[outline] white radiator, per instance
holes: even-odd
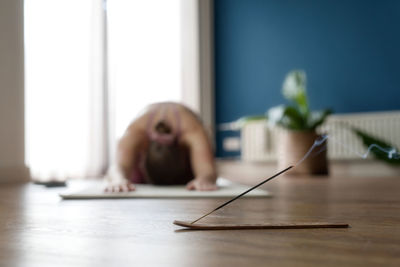
[[[400,149],[400,111],[394,112],[364,113],[331,115],[324,124],[317,130],[321,133],[328,133],[332,138],[331,142],[328,139],[328,157],[331,159],[355,159],[360,158],[354,151],[362,154],[366,152],[366,148],[362,144],[361,139],[345,127],[341,126],[345,124],[356,127],[371,135],[384,140]],[[276,160],[276,144],[279,139],[278,137],[281,130],[277,127],[271,127],[264,121],[247,122],[243,127],[241,131],[241,153],[243,161],[254,161],[263,162]],[[339,142],[344,145],[336,143]]]

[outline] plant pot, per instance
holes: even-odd
[[[328,171],[327,150],[322,147],[327,144],[327,140],[320,146],[315,147],[313,151],[300,164],[300,162],[310,149],[316,140],[322,137],[314,131],[294,131],[284,130],[279,137],[279,142],[277,146],[278,169],[280,170],[288,167],[289,166],[298,164],[297,166],[288,172],[288,174],[295,175],[327,175]]]

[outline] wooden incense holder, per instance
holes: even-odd
[[[342,223],[325,223],[321,222],[311,223],[290,223],[274,224],[270,223],[262,224],[197,224],[199,223],[193,224],[189,222],[175,220],[173,223],[176,225],[184,227],[193,230],[234,230],[257,229],[302,229],[325,228],[348,228],[350,224]]]

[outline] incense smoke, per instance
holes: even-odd
[[[308,151],[303,157],[303,158],[298,161],[295,165],[295,166],[299,165],[307,158],[308,158],[311,153],[312,152],[313,152],[316,147],[320,146],[325,143],[329,136],[328,135],[324,135],[317,139],[316,139],[311,147]],[[326,149],[326,143],[319,152],[318,154],[322,152],[322,151]]]
[[[309,157],[312,152],[314,152],[315,148],[319,147],[321,146],[320,150],[313,154],[315,156],[326,150],[327,146],[326,141],[328,139],[338,144],[347,150],[359,156],[364,159],[366,159],[373,148],[375,148],[382,152],[386,154],[389,159],[400,159],[400,153],[396,150],[397,149],[392,147],[384,148],[376,144],[372,144],[368,147],[366,152],[362,154],[336,140],[332,137],[328,135],[324,135],[317,139],[316,139],[311,147],[307,152],[294,166],[300,165],[303,161]]]
[[[365,159],[367,158],[370,152],[373,148],[376,148],[387,155],[389,159],[400,159],[400,153],[397,152],[395,148],[392,147],[384,148],[376,144],[372,144],[368,147],[366,152],[363,154],[360,153],[352,149],[347,147],[343,144],[332,138],[330,138],[331,140],[340,145],[346,149],[356,154],[362,158]]]

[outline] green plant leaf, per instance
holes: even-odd
[[[238,128],[242,128],[248,123],[256,121],[260,121],[264,120],[265,121],[267,120],[267,116],[265,115],[249,115],[251,116],[246,116],[242,117],[235,121],[236,124]]]
[[[295,107],[289,106],[280,105],[269,109],[268,114],[268,118],[269,122],[273,125],[279,125],[286,128],[293,130],[300,130],[304,129],[305,125],[305,121],[302,114]]]
[[[332,110],[330,109],[327,109],[319,111],[314,111],[310,113],[310,115],[307,120],[307,127],[310,129],[314,129],[321,125],[330,114],[332,114]]]
[[[279,121],[283,118],[285,106],[284,105],[280,105],[271,108],[267,111],[267,115],[269,123],[273,124],[274,125],[278,124]]]
[[[398,153],[398,149],[396,148],[392,145],[382,140],[372,136],[361,130],[353,127],[351,127],[351,129],[357,136],[361,138],[364,145],[367,149],[371,147],[372,147],[370,151],[375,157],[376,158],[392,165],[400,166],[400,154]],[[373,145],[376,145],[386,150],[386,152],[379,149],[375,146]],[[389,154],[391,154],[391,158],[390,156]],[[391,150],[392,154],[390,152]]]
[[[251,116],[246,116],[242,117],[236,121],[239,123],[243,123],[244,124],[248,122],[264,120],[268,119],[266,115],[249,115]]]
[[[312,130],[322,124],[328,115],[333,112],[330,110],[326,110],[311,112],[309,107],[306,89],[306,84],[307,80],[305,71],[301,70],[294,70],[289,72],[286,76],[282,86],[282,94],[287,100],[292,101],[294,105],[292,106],[283,105],[271,108],[268,111],[268,119],[272,125],[279,125],[292,130]]]
[[[309,110],[308,101],[306,91],[306,73],[302,70],[293,70],[286,75],[282,88],[282,93],[285,98],[293,102],[297,105],[299,110],[304,116],[308,116]]]
[[[290,106],[287,106],[284,112],[284,115],[288,122],[289,128],[295,130],[300,130],[304,128],[305,126],[305,120],[303,116],[299,111],[299,110],[294,107]]]

